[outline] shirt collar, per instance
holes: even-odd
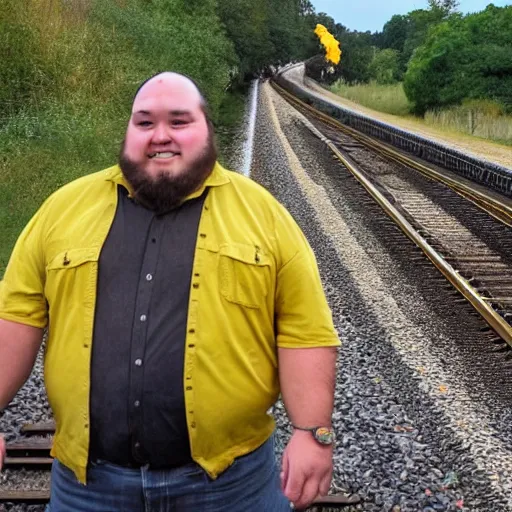
[[[215,187],[225,185],[231,181],[227,171],[217,161],[212,171],[200,188],[195,192],[186,197],[185,201],[191,199],[201,196],[206,187]],[[106,174],[105,178],[107,181],[111,181],[126,188],[131,196],[133,192],[132,188],[125,178],[118,164],[116,165],[105,170]]]

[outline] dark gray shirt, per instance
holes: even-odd
[[[188,201],[179,208],[159,217],[130,199],[125,188],[118,186],[118,204],[114,220],[100,256],[91,368],[91,396],[90,405],[91,423],[90,456],[92,460],[100,458],[120,465],[137,466],[149,463],[152,467],[173,467],[188,463],[191,459],[185,412],[183,385],[184,348],[191,277],[198,227],[206,192],[201,197]]]

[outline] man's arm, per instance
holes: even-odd
[[[34,327],[19,323],[0,319],[0,409],[5,408],[25,382],[31,373],[36,357],[42,341],[43,329]]]
[[[279,376],[282,397],[290,420],[293,425],[304,428],[322,427],[330,427],[333,408],[336,368],[337,347],[320,347],[316,348],[294,349],[278,348]],[[285,494],[297,508],[304,508],[319,495],[326,495],[331,484],[333,447],[320,445],[313,437],[311,432],[295,430],[283,456],[282,486]]]
[[[43,329],[1,319],[0,320],[0,410],[5,408],[25,382],[31,373],[36,357],[42,341]],[[2,468],[6,447],[2,436],[0,436],[0,471]]]
[[[275,326],[279,377],[281,392],[289,418],[295,426],[305,428],[331,426],[331,415],[333,410],[337,348],[340,343],[333,321],[332,314],[324,292],[315,255],[308,241],[290,214],[284,208],[275,212],[277,268],[275,302]],[[281,482],[284,493],[297,508],[305,508],[319,495],[327,494],[331,482],[333,466],[333,445],[321,445],[310,432],[296,429],[283,453]]]
[[[337,351],[336,347],[319,347],[315,348],[294,349],[278,348],[280,389],[288,416],[293,425],[305,428],[320,426],[331,427],[331,417],[333,409]]]

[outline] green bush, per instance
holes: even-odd
[[[398,56],[399,58],[399,52],[392,49],[386,49],[382,50],[377,50],[369,66],[369,71],[371,76],[378,84],[385,85],[392,84],[398,81],[400,73]]]
[[[464,17],[454,16],[431,31],[424,45],[417,49],[410,62],[404,81],[404,88],[408,98],[414,105],[415,112],[421,114],[430,109],[460,104],[465,99],[491,99],[502,103],[508,112],[512,110],[512,6],[501,8],[490,5],[484,11]]]

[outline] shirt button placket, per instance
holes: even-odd
[[[189,425],[191,429],[196,429],[196,423],[194,419],[194,402],[192,380],[192,374],[191,370],[193,366],[194,351],[196,346],[196,339],[195,341],[196,331],[195,327],[196,321],[194,312],[189,318],[190,324],[187,332],[188,342],[187,350],[190,354],[187,362],[186,373],[186,378],[189,384],[185,388],[186,393],[188,393],[187,403],[189,408],[188,413]],[[196,268],[193,273],[192,290],[191,294],[194,302],[197,302],[197,294],[200,287],[200,268]],[[202,243],[207,237],[206,233],[200,231],[199,236]],[[208,206],[205,205],[204,209],[208,211]]]

